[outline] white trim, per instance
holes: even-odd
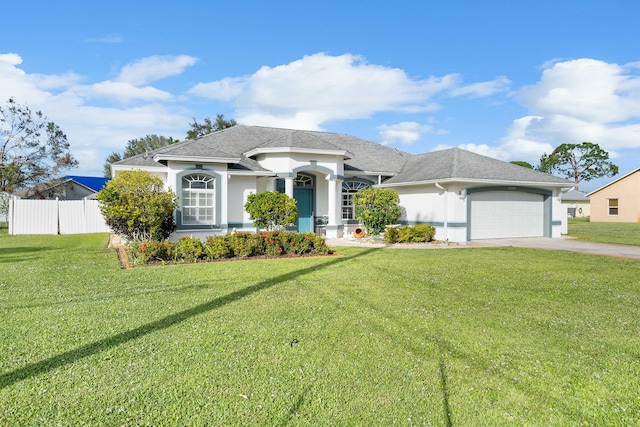
[[[407,186],[430,185],[435,185],[438,183],[446,184],[450,183],[471,184],[485,184],[505,186],[524,186],[547,187],[566,187],[566,183],[538,182],[540,181],[517,181],[495,180],[476,179],[458,178],[451,178],[447,179],[442,179],[418,181],[408,182],[376,184],[375,187],[398,187]]]

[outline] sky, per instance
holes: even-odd
[[[79,166],[72,175],[102,176],[104,161],[110,152],[122,152],[129,140],[155,134],[183,140],[191,122],[220,114],[243,124],[345,133],[415,154],[457,147],[506,161],[520,160],[537,165],[541,156],[563,143],[592,142],[607,150],[622,175],[640,167],[640,2],[634,0],[504,0],[324,1],[320,2],[239,0],[232,2],[183,0],[179,1],[6,1],[0,32],[0,106],[12,97],[20,104],[42,112],[65,132]],[[605,178],[580,184],[580,191],[593,191],[613,179]]]

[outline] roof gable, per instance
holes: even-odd
[[[614,180],[595,190],[587,194],[587,198],[594,194],[623,180],[628,178],[636,173],[640,173],[640,168],[638,168]]]

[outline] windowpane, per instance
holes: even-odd
[[[345,220],[355,219],[355,208],[353,202],[353,194],[360,190],[368,188],[372,185],[368,182],[355,180],[351,180],[342,182],[342,219]]]
[[[182,182],[182,223],[186,225],[210,225],[215,224],[215,178],[202,174],[194,174],[183,177]]]
[[[608,202],[608,207],[609,215],[618,215],[618,199],[609,199]]]

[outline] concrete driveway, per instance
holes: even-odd
[[[466,244],[470,247],[483,247],[508,246],[541,249],[572,252],[626,258],[640,260],[640,246],[635,246],[612,244],[588,242],[568,237],[556,238],[550,238],[538,237],[536,238],[521,238],[493,239],[475,240]]]
[[[475,240],[470,242],[458,244],[452,243],[402,244],[387,245],[382,242],[368,239],[327,239],[327,245],[332,246],[350,246],[410,249],[436,249],[482,247],[518,247],[562,251],[608,256],[640,260],[640,246],[634,246],[587,242],[568,237],[556,238],[536,237],[532,238],[516,238]]]

